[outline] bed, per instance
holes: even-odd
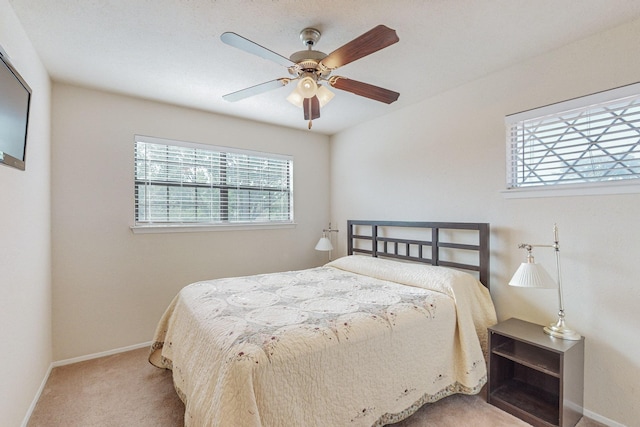
[[[347,225],[348,254],[321,267],[298,271],[201,281],[184,287],[169,305],[158,324],[148,360],[157,367],[171,370],[175,389],[185,404],[185,426],[380,426],[401,421],[425,404],[456,393],[477,394],[486,382],[487,327],[497,322],[489,291],[489,224],[479,223],[406,222],[350,220]]]

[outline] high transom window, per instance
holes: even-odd
[[[547,106],[506,117],[508,156],[508,188],[519,188],[549,186],[561,184],[581,184],[629,182],[640,178],[640,83]]]
[[[183,142],[135,135],[135,225],[203,225],[293,223],[293,209],[292,176],[293,160],[291,156],[257,152]]]

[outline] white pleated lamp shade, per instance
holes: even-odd
[[[513,276],[509,283],[509,286],[541,288],[557,288],[557,284],[540,264],[533,262],[523,262]]]
[[[329,251],[333,250],[333,247],[330,240],[325,236],[323,236],[318,242],[316,246],[315,245],[315,250],[322,251]]]

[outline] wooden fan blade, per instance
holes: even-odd
[[[332,70],[342,66],[387,47],[399,41],[396,31],[383,25],[379,25],[344,45],[331,53],[321,61],[321,64]]]
[[[229,45],[261,57],[275,62],[286,67],[289,67],[296,64],[290,60],[290,59],[280,55],[252,41],[232,32],[226,32],[221,35],[221,41]]]
[[[320,118],[320,109],[319,100],[316,95],[311,98],[305,98],[303,102],[304,114],[304,120],[314,120]]]
[[[223,99],[232,102],[238,101],[246,98],[266,92],[287,85],[291,79],[285,78],[281,78],[267,82],[243,89],[229,94],[223,95]]]
[[[334,76],[329,81],[330,85],[335,88],[353,93],[357,95],[369,98],[378,101],[390,104],[396,101],[400,94],[396,92],[369,84],[346,78]]]

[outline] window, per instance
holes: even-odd
[[[293,223],[293,202],[292,175],[293,161],[291,156],[255,152],[175,141],[135,135],[135,226],[154,225],[227,225]]]
[[[535,188],[571,184],[582,186],[595,183],[606,184],[630,183],[639,184],[640,172],[640,83],[512,115],[506,117],[507,135],[507,185],[509,189],[522,188]]]

